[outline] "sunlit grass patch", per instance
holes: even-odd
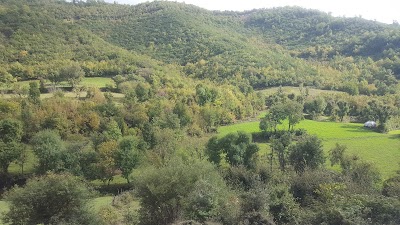
[[[400,157],[400,131],[395,131],[385,134],[376,132],[370,129],[364,128],[362,123],[348,123],[326,122],[322,122],[310,120],[303,120],[294,128],[299,129],[305,129],[310,134],[317,135],[323,142],[324,149],[326,157],[330,149],[334,147],[336,143],[342,144],[347,146],[347,154],[352,155],[358,155],[361,159],[374,164],[378,168],[381,173],[383,178],[387,178],[395,174],[395,172],[399,169]],[[231,132],[244,131],[249,133],[260,132],[259,126],[259,122],[249,122],[220,127],[218,130],[219,135],[223,136]],[[265,146],[266,144],[260,144],[260,154],[267,153],[271,150]],[[279,130],[287,129],[287,124],[284,123],[279,126]]]

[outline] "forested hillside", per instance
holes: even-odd
[[[25,78],[39,77],[46,73],[37,68],[30,68],[31,63],[51,60],[55,64],[62,64],[62,60],[83,61],[82,66],[88,76],[112,76],[122,72],[126,74],[133,70],[129,65],[143,67],[150,63],[146,55],[165,63],[172,63],[182,66],[182,70],[186,75],[198,79],[210,79],[220,83],[227,82],[238,86],[245,92],[252,88],[258,89],[282,85],[304,85],[327,89],[342,90],[352,94],[378,94],[393,93],[400,72],[398,53],[400,28],[396,25],[387,25],[358,18],[336,18],[321,12],[290,7],[242,12],[212,12],[190,5],[168,2],[158,2],[146,3],[135,6],[109,4],[93,1],[86,3],[69,4],[55,1],[42,1],[26,4],[10,1],[8,6],[2,7],[2,45],[4,49],[2,59],[8,63],[7,71],[17,77]],[[122,65],[117,68],[112,67],[116,64]]]
[[[400,171],[396,166],[400,143],[400,28],[398,24],[387,25],[358,18],[338,18],[322,12],[291,7],[235,12],[210,11],[184,3],[156,1],[132,6],[106,3],[100,0],[0,0],[0,224],[137,224],[144,225],[191,224],[229,225],[282,224],[400,224]],[[368,120],[372,127],[362,127]]]
[[[326,13],[315,10],[308,10],[296,7],[285,7],[273,9],[254,10],[245,14],[245,26],[259,29],[268,37],[280,44],[293,49],[299,49],[304,50],[310,47],[320,46],[326,48],[326,50],[335,50],[327,53],[331,56],[337,54],[343,54],[349,56],[356,56],[371,57],[375,59],[398,56],[397,50],[400,46],[400,36],[399,25],[396,23],[389,25],[373,21],[366,20],[359,17],[352,18],[334,17]]]

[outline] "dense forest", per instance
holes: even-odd
[[[244,12],[210,11],[183,3],[156,1],[133,6],[106,3],[99,0],[0,0],[0,224],[242,224],[400,224],[400,168],[390,168],[389,176],[384,175],[367,159],[355,154],[339,141],[330,151],[323,150],[324,140],[296,126],[303,120],[324,121],[341,124],[353,123],[358,124],[371,120],[377,123],[376,127],[361,132],[387,133],[400,130],[400,26],[396,22],[390,25],[358,18],[334,17],[326,13],[294,7],[259,9]],[[222,135],[219,127],[259,120],[258,132],[235,131]],[[282,86],[289,86],[297,93],[284,93]],[[103,198],[112,198],[109,204],[99,203]],[[96,80],[108,80],[108,84],[96,84]],[[319,90],[317,95],[310,94],[310,89]],[[277,92],[267,92],[272,88]]]

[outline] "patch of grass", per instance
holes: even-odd
[[[84,77],[81,82],[80,85],[96,87],[101,88],[107,87],[105,86],[109,85],[114,85],[114,81],[111,78],[107,77]],[[19,81],[18,83],[22,86],[24,86],[29,87],[29,83],[33,81],[39,82],[39,80],[31,80],[27,81]],[[56,87],[69,87],[70,85],[66,82],[62,82]],[[45,84],[46,86],[51,87],[52,85],[52,83],[48,81],[46,81]]]
[[[103,197],[98,197],[93,199],[88,202],[89,206],[95,212],[99,212],[102,207],[109,205],[113,204],[112,203],[113,196],[101,196]]]
[[[79,84],[81,85],[95,87],[99,88],[103,88],[107,86],[108,85],[114,85],[114,81],[110,78],[106,77],[87,77],[83,78],[81,83]]]
[[[243,131],[249,133],[258,132],[260,131],[259,126],[259,121],[256,121],[252,122],[247,122],[235,124],[227,126],[223,126],[218,128],[218,136],[220,136],[221,137],[226,135],[226,134],[238,131]]]
[[[375,165],[381,173],[384,179],[388,178],[394,175],[395,171],[399,169],[400,157],[400,131],[393,131],[387,134],[378,133],[372,130],[363,127],[363,124],[357,123],[347,123],[323,122],[308,120],[302,120],[295,128],[297,129],[301,128],[307,130],[308,133],[315,135],[322,139],[325,153],[328,155],[328,151],[334,147],[336,143],[342,144],[347,146],[347,154],[353,155],[353,154],[357,155],[362,159]],[[254,132],[259,132],[259,122],[251,122],[247,123],[244,123],[221,127],[218,129],[219,135],[223,136],[230,132],[243,131],[251,133]],[[269,152],[269,148],[260,144],[261,149],[260,154]],[[287,124],[280,125],[279,129],[287,129]]]
[[[81,80],[80,86],[94,87],[99,88],[105,88],[108,86],[114,86],[114,82],[111,78],[105,77],[86,77]],[[64,96],[69,98],[73,98],[77,97],[76,93],[67,91],[68,92],[64,92]],[[19,81],[18,83],[22,86],[24,86],[29,87],[29,83],[33,81],[39,82],[39,80],[32,80],[28,81]],[[66,82],[62,82],[55,87],[57,88],[70,88],[70,85]],[[54,96],[54,93],[45,93],[41,94],[41,99],[49,98]],[[1,97],[4,98],[9,98],[18,97],[17,95],[10,93],[6,94],[2,94]],[[124,95],[120,93],[111,93],[114,98],[120,98],[124,97]],[[52,88],[53,84],[48,81],[44,85],[51,90],[52,90]],[[82,97],[86,96],[86,92],[84,91],[85,92],[80,92],[80,97]]]
[[[9,206],[8,206],[7,202],[3,201],[0,201],[0,225],[3,225],[3,220],[2,222],[3,214],[4,213],[5,213],[9,210]]]
[[[105,196],[92,199],[88,203],[93,213],[97,214],[100,218],[104,219],[104,222],[108,224],[122,224],[124,216],[127,216],[132,219],[131,215],[136,215],[137,210],[140,208],[140,204],[139,200],[135,198],[132,194],[133,193],[125,192],[117,196]],[[109,213],[111,209],[111,214]]]

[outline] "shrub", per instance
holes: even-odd
[[[217,173],[211,163],[204,161],[199,161],[186,163],[179,159],[171,159],[163,166],[159,168],[153,166],[148,168],[140,169],[134,172],[132,180],[135,180],[137,194],[140,198],[141,206],[139,213],[141,223],[154,225],[161,224],[169,224],[181,219],[190,219],[202,222],[209,220],[218,220],[228,224],[235,220],[236,212],[238,208],[238,201],[236,196],[230,192],[223,181],[222,177]]]
[[[10,205],[10,211],[5,215],[4,223],[17,224],[58,224],[62,223],[79,224],[98,224],[98,221],[90,214],[86,205],[87,200],[92,196],[91,192],[85,184],[79,178],[66,174],[55,175],[57,174],[48,174],[41,177],[29,180],[25,187],[16,187],[12,189],[5,194],[5,199]]]

